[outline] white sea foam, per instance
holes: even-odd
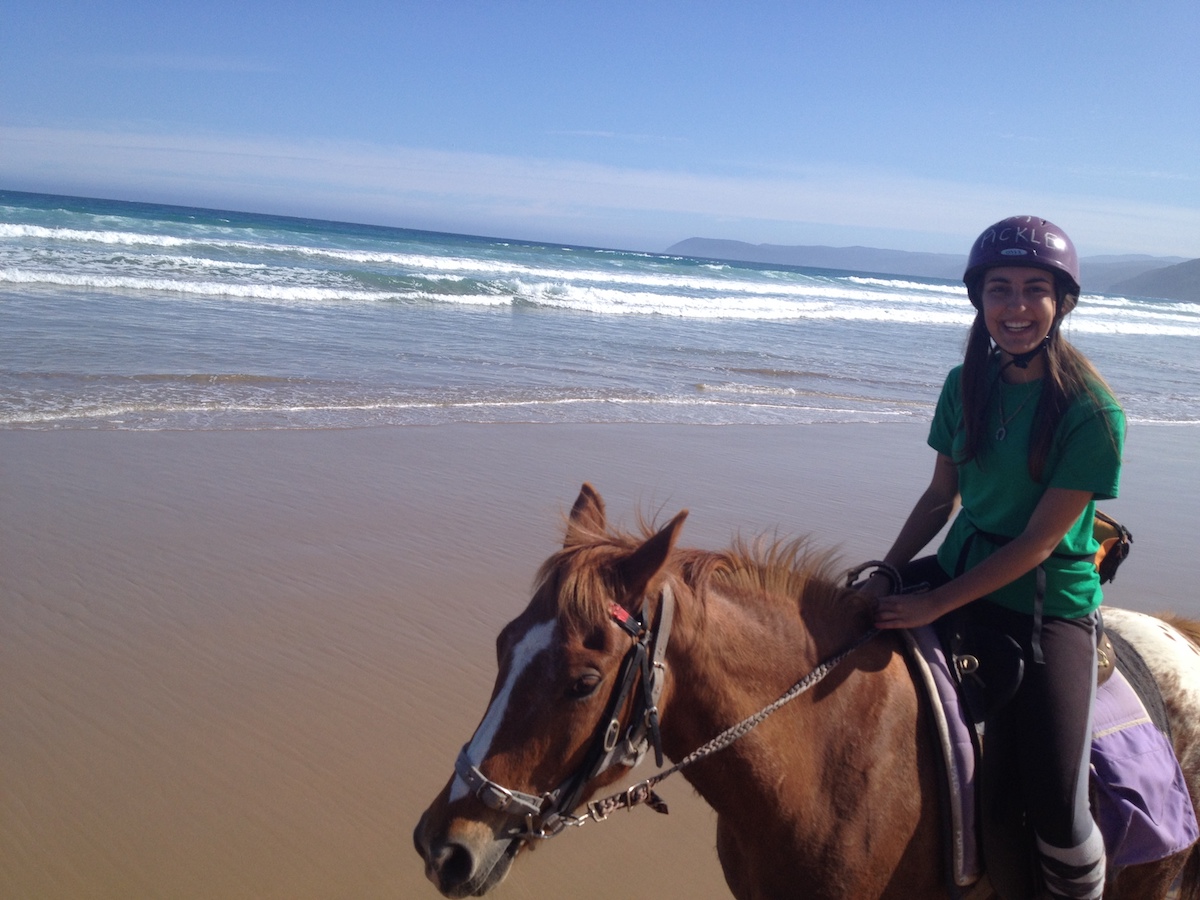
[[[1072,324],[1072,331],[1078,333],[1099,334],[1115,336],[1130,335],[1195,338],[1200,336],[1200,322],[1189,324],[1183,322],[1172,323],[1161,318],[1156,319],[1146,318],[1139,320],[1105,320],[1081,318]]]
[[[199,243],[196,239],[154,234],[110,231],[101,231],[19,224],[0,223],[0,238],[35,238],[45,240],[85,242],[133,246],[140,245],[166,247],[179,247]]]
[[[602,278],[590,271],[571,281],[563,271],[517,266],[532,276],[492,285],[489,292],[445,293],[427,290],[370,291],[340,274],[285,269],[261,263],[158,254],[142,258],[140,266],[155,273],[147,276],[13,267],[0,268],[0,283],[56,286],[115,291],[167,293],[252,300],[276,303],[364,303],[418,301],[467,306],[503,307],[517,301],[544,307],[605,315],[655,315],[694,319],[791,320],[874,322],[911,325],[964,326],[971,322],[974,311],[958,297],[937,291],[903,293],[901,283],[882,282],[888,291],[857,290],[823,283],[764,284],[653,276],[618,276]],[[1138,302],[1106,297],[1081,305],[1068,321],[1071,331],[1083,334],[1200,337],[1200,310],[1187,304]],[[246,273],[246,279],[214,280],[171,277],[161,264],[182,271],[190,269]],[[462,284],[463,275],[442,274],[447,283]]]
[[[187,256],[158,254],[152,254],[142,258],[144,263],[151,266],[162,264],[169,266],[181,268],[196,268],[254,272],[270,272],[277,271],[277,267],[259,262],[247,262],[224,259],[214,259],[196,255]]]
[[[520,283],[518,289],[522,298],[542,306],[611,315],[660,315],[687,318],[761,320],[806,320],[884,322],[912,324],[957,325],[969,324],[972,316],[960,306],[916,303],[899,296],[856,297],[854,292],[834,289],[825,291],[803,288],[790,292],[727,293],[704,296],[627,290],[593,285],[533,284]]]
[[[202,236],[187,237],[119,231],[89,230],[0,223],[0,237],[99,243],[104,245],[204,248],[250,254],[292,255],[335,262],[395,267],[400,272],[434,278],[445,277],[514,278],[570,284],[578,283],[686,291],[691,294],[719,293],[723,294],[809,297],[816,296],[854,301],[869,301],[878,297],[882,288],[896,302],[911,302],[907,296],[914,290],[941,296],[936,302],[959,303],[955,288],[875,278],[850,278],[840,282],[828,278],[786,273],[790,281],[686,275],[592,267],[568,268],[526,264],[487,258],[308,246],[291,243],[267,243]],[[858,291],[843,286],[848,283],[859,284],[871,289]],[[220,264],[220,260],[206,260],[196,265]],[[723,266],[715,271],[731,271]]]
[[[38,284],[90,289],[176,293],[214,297],[230,297],[279,302],[319,302],[342,301],[373,302],[392,300],[412,299],[416,294],[387,293],[345,289],[251,283],[197,282],[166,278],[143,278],[127,276],[31,271],[6,268],[0,270],[0,282],[31,285]]]
[[[852,283],[884,288],[893,291],[945,294],[953,294],[961,301],[965,301],[967,296],[965,287],[954,285],[906,280],[898,277],[893,279],[859,276],[847,276],[845,280]]]

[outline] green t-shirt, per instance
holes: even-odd
[[[1012,538],[1022,533],[1047,487],[1089,491],[1094,497],[1044,565],[1047,576],[1043,610],[1046,615],[1070,618],[1086,615],[1102,603],[1098,575],[1091,559],[1099,548],[1092,534],[1096,500],[1117,497],[1126,419],[1116,400],[1101,389],[1102,404],[1086,394],[1074,399],[1060,423],[1040,483],[1031,478],[1028,467],[1029,444],[1042,381],[1010,385],[999,379],[998,366],[993,373],[998,385],[993,389],[987,434],[993,436],[987,449],[975,460],[957,465],[962,507],[937,555],[940,564],[949,574],[957,574],[964,545],[970,542],[962,571],[974,567],[1001,545],[976,531]],[[932,448],[956,461],[963,455],[964,441],[960,366],[949,372],[937,405],[928,441]],[[1030,571],[989,595],[987,599],[1018,611],[1033,612],[1037,572]],[[1003,440],[994,437],[1003,426]]]

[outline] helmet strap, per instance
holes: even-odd
[[[1051,342],[1058,331],[1062,321],[1062,315],[1058,314],[1055,318],[1047,334],[1035,348],[1020,354],[1013,355],[1010,361],[1004,364],[1002,368],[1012,365],[1024,371],[1038,355],[1046,352]],[[993,339],[993,346],[999,349]]]
[[[1019,354],[1013,355],[1011,361],[1004,366],[1012,365],[1019,369],[1027,369],[1031,362],[1048,348],[1052,336],[1048,333],[1047,336],[1032,350]]]

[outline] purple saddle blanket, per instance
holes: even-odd
[[[1098,691],[1094,710],[1091,761],[1094,813],[1103,836],[1110,868],[1158,860],[1187,848],[1200,837],[1200,830],[1180,766],[1165,735],[1154,725],[1133,688],[1118,669]],[[943,650],[931,626],[909,632],[911,648],[934,711],[949,781],[955,882],[961,886],[973,883],[981,876],[976,816],[976,763],[971,726],[963,710]]]
[[[1185,849],[1200,837],[1195,813],[1179,763],[1165,735],[1154,725],[1138,696],[1118,669],[1098,691],[1094,709],[1091,760],[1094,813],[1104,838],[1110,866],[1118,867],[1157,860]]]

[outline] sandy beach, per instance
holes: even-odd
[[[464,425],[317,431],[197,432],[0,432],[0,880],[8,898],[433,898],[409,836],[418,816],[449,776],[455,754],[481,716],[495,676],[493,637],[524,606],[535,569],[560,540],[562,516],[585,479],[601,490],[613,519],[632,526],[636,510],[665,517],[689,507],[684,544],[723,547],[735,533],[812,534],[852,563],[883,553],[933,468],[923,425],[748,427],[581,425]],[[713,817],[681,778],[662,786],[673,813],[665,818],[643,810],[567,834],[521,860],[497,897],[728,897],[713,850]],[[1133,426],[1130,431],[1122,497],[1104,507],[1134,530],[1134,552],[1107,595],[1113,605],[1200,615],[1193,569],[1200,487],[1194,463],[1200,432],[1196,427]]]

